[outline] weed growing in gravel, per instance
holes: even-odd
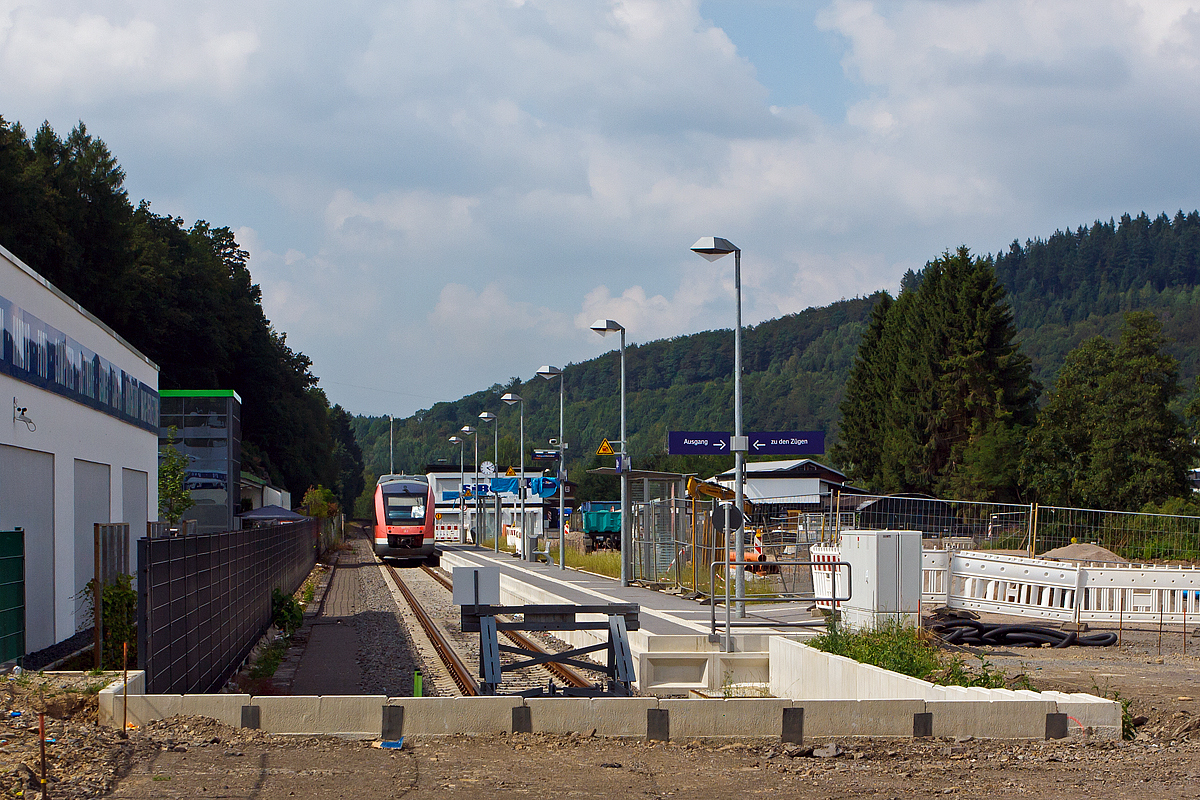
[[[1131,710],[1132,699],[1122,698],[1119,692],[1114,689],[1110,690],[1107,677],[1103,689],[1099,686],[1094,675],[1092,681],[1093,693],[1101,697],[1121,703],[1122,713],[1122,740],[1132,740],[1136,738],[1137,732],[1134,722],[1134,716]]]
[[[249,677],[253,679],[260,679],[269,678],[273,676],[281,663],[286,653],[287,645],[285,639],[277,639],[264,649],[250,670]]]

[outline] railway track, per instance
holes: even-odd
[[[478,635],[460,632],[456,626],[439,624],[424,606],[398,570],[386,561],[385,565],[445,666],[458,691],[465,696],[473,696],[479,693],[478,683],[468,663],[478,663]],[[576,669],[548,662],[548,664],[521,669],[507,674],[503,689],[509,692],[544,686],[549,677],[568,687],[581,688],[593,687],[594,682]],[[518,647],[541,653],[553,652],[540,642],[517,631],[502,631],[503,635]],[[452,592],[452,583],[430,567],[422,566],[421,571],[440,587]],[[518,659],[508,654],[501,654],[507,665],[513,663]]]

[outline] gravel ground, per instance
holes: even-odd
[[[411,696],[413,688],[413,673],[416,668],[425,671],[425,665],[413,646],[411,636],[393,598],[378,569],[370,566],[376,563],[370,540],[356,537],[349,540],[356,560],[365,567],[357,570],[360,577],[359,601],[367,610],[356,615],[354,623],[359,639],[359,661],[362,672],[360,684],[364,693],[392,696]]]

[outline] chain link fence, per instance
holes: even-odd
[[[780,576],[784,591],[809,579],[770,564],[774,561],[807,559],[811,544],[836,542],[842,530],[866,529],[918,530],[929,548],[991,550],[1036,555],[1073,543],[1096,544],[1131,562],[1200,561],[1200,517],[1091,510],[1020,504],[951,500],[917,496],[836,493],[823,499],[824,509],[814,510],[811,496],[755,500],[754,523],[745,528],[747,558],[762,565],[748,567],[752,574]],[[731,557],[736,545],[710,522],[713,501],[668,499],[632,504],[632,578],[704,594],[710,593],[708,565]],[[718,583],[725,577],[719,570]]]

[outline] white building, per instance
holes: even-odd
[[[0,324],[4,339],[0,362],[0,388],[14,401],[11,426],[0,425],[0,530],[25,529],[25,650],[30,653],[60,641],[91,624],[81,592],[93,574],[93,532],[95,523],[129,522],[132,540],[145,535],[147,520],[157,518],[158,367],[104,324],[0,246]]]
[[[790,460],[749,462],[744,465],[744,496],[751,500],[786,498],[795,498],[801,503],[816,504],[828,499],[830,493],[842,488],[847,478],[844,473],[808,458]],[[735,485],[735,472],[731,469],[710,480],[732,490]]]

